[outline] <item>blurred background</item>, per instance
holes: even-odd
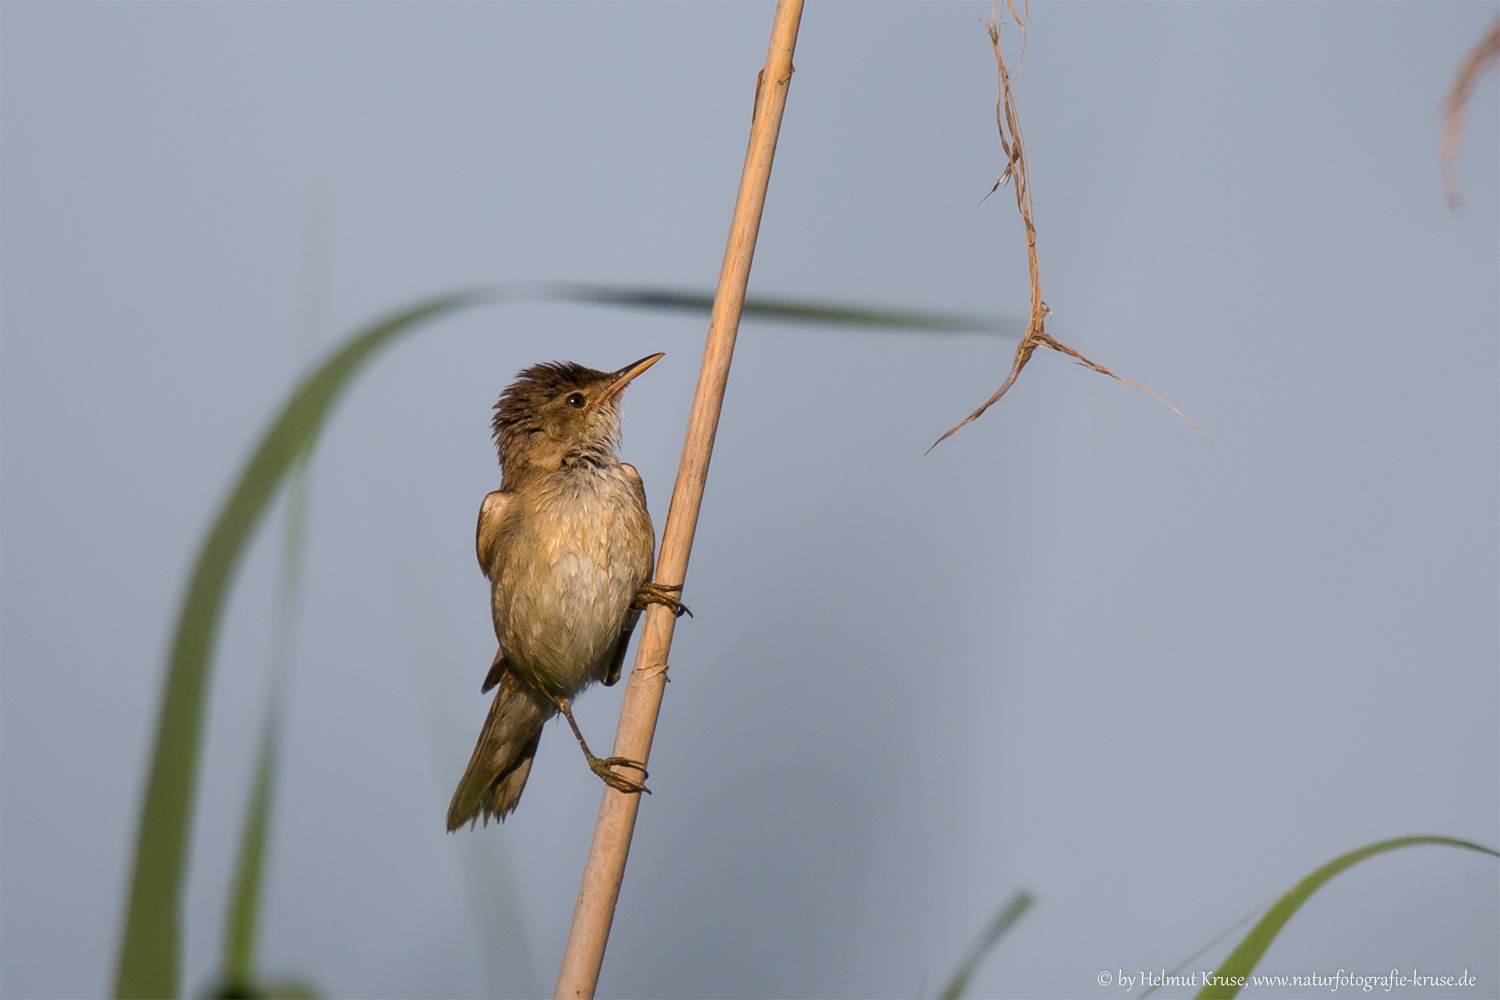
[[[933,996],[1003,899],[1024,885],[1039,901],[975,978],[974,996],[1107,997],[1098,973],[1165,969],[1335,855],[1382,837],[1432,832],[1500,844],[1500,232],[1496,78],[1477,88],[1460,157],[1461,214],[1441,194],[1439,101],[1496,4],[1208,5],[1035,4],[1015,89],[1028,146],[1049,330],[1122,375],[1151,386],[1208,429],[1212,443],[1146,395],[1042,353],[1003,403],[928,455],[924,449],[1000,384],[1015,344],[999,337],[837,332],[747,322],[742,332],[693,558],[651,773],[599,992],[619,996]],[[302,370],[358,322],[424,294],[492,280],[556,279],[712,288],[720,262],[773,8],[747,4],[6,4],[0,11],[2,354],[0,369],[0,990],[7,996],[90,996],[111,990],[135,828],[172,624],[195,549],[247,451]],[[706,321],[563,305],[497,305],[445,319],[382,356],[342,403],[311,464],[307,570],[290,665],[260,964],[342,996],[521,996],[551,990],[602,789],[563,730],[549,726],[520,811],[502,827],[446,835],[443,814],[488,704],[478,691],[494,642],[471,539],[479,499],[497,484],[488,409],[519,367],[554,358],[611,369],[657,349],[668,357],[628,392],[621,455],[640,469],[660,528],[679,452]],[[1024,238],[1009,189],[980,204],[1001,169],[986,4],[815,4],[806,9],[751,293],[1023,316],[1028,307]],[[1500,985],[1500,876],[1493,858],[1427,846],[1372,859],[1336,879],[1291,921],[1258,972],[1472,974],[1478,985],[1442,996],[1493,996]],[[185,905],[185,989],[208,988],[271,670],[278,561],[274,518],[242,570],[219,638]],[[621,690],[585,694],[578,718],[595,745],[609,746]]]

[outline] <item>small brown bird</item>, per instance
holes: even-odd
[[[566,717],[593,771],[608,784],[624,792],[648,791],[642,783],[612,770],[618,766],[646,773],[642,763],[625,758],[597,758],[589,749],[571,713],[571,700],[596,680],[612,686],[619,679],[628,642],[645,603],[663,603],[679,615],[687,611],[673,595],[681,590],[648,583],[654,560],[654,534],[640,475],[614,453],[620,434],[619,404],[624,386],[663,357],[659,352],[608,374],[571,363],[552,362],[528,368],[501,394],[492,424],[502,472],[501,489],[484,497],[475,538],[480,566],[490,581],[492,617],[499,648],[480,691],[499,687],[469,763],[452,799],[447,819],[449,832],[478,819],[503,818],[514,810],[526,783],[544,724],[559,711]]]

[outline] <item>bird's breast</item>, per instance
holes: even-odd
[[[525,498],[517,527],[507,548],[504,570],[493,591],[497,633],[509,661],[524,674],[572,694],[601,675],[607,666],[636,593],[650,572],[653,541],[651,521],[621,469],[558,476]]]

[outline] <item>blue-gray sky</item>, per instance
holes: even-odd
[[[1058,336],[1175,402],[1214,435],[1211,444],[1146,395],[1041,354],[1003,404],[927,456],[924,449],[1004,378],[1010,341],[744,327],[688,582],[660,731],[600,994],[643,996],[931,996],[1000,902],[1022,885],[1040,900],[975,980],[977,996],[1115,997],[1098,973],[1166,968],[1327,859],[1374,839],[1429,831],[1500,844],[1500,187],[1495,76],[1477,89],[1459,167],[1467,206],[1454,216],[1440,192],[1438,104],[1458,62],[1496,13],[1496,4],[1114,5],[1036,3],[1017,91],[1033,176],[1043,286]],[[772,9],[769,4],[7,4],[0,8],[0,348],[0,724],[0,990],[7,996],[85,996],[108,990],[166,645],[190,558],[245,451],[303,366],[345,329],[414,296],[493,279],[567,279],[711,287],[719,264]],[[306,974],[336,996],[516,995],[551,986],[601,790],[565,733],[549,728],[519,812],[501,829],[445,835],[443,813],[486,707],[477,688],[494,650],[484,582],[472,563],[473,514],[498,477],[486,430],[490,404],[519,367],[558,357],[611,368],[658,349],[668,358],[629,389],[623,449],[664,514],[702,341],[703,321],[557,306],[502,306],[444,321],[383,357],[342,404],[314,459],[308,577],[292,667],[262,952],[267,972]],[[1012,315],[1027,309],[1023,235],[1008,190],[979,204],[1000,170],[986,3],[809,6],[751,285],[767,293]],[[1500,990],[1500,875],[1493,859],[1425,848],[1366,862],[1314,897],[1264,959],[1262,972],[1473,974],[1475,997]],[[220,639],[186,906],[186,988],[208,982],[272,656],[277,548],[268,532],[244,569]],[[506,879],[516,890],[531,972],[487,906]],[[607,746],[619,692],[597,689],[581,699],[580,723]]]

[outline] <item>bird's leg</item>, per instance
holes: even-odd
[[[682,585],[667,585],[648,582],[641,585],[631,607],[640,610],[645,610],[646,605],[654,603],[666,606],[679,618],[686,614],[692,618],[692,612],[679,600],[673,595],[682,593]]]
[[[607,784],[621,792],[630,793],[644,792],[650,795],[650,790],[643,784],[615,773],[611,768],[615,766],[627,767],[640,771],[643,779],[649,776],[643,764],[630,758],[614,756],[600,759],[591,752],[572,714],[570,699],[565,697],[555,698],[554,702],[569,724],[587,760],[590,769]]]

